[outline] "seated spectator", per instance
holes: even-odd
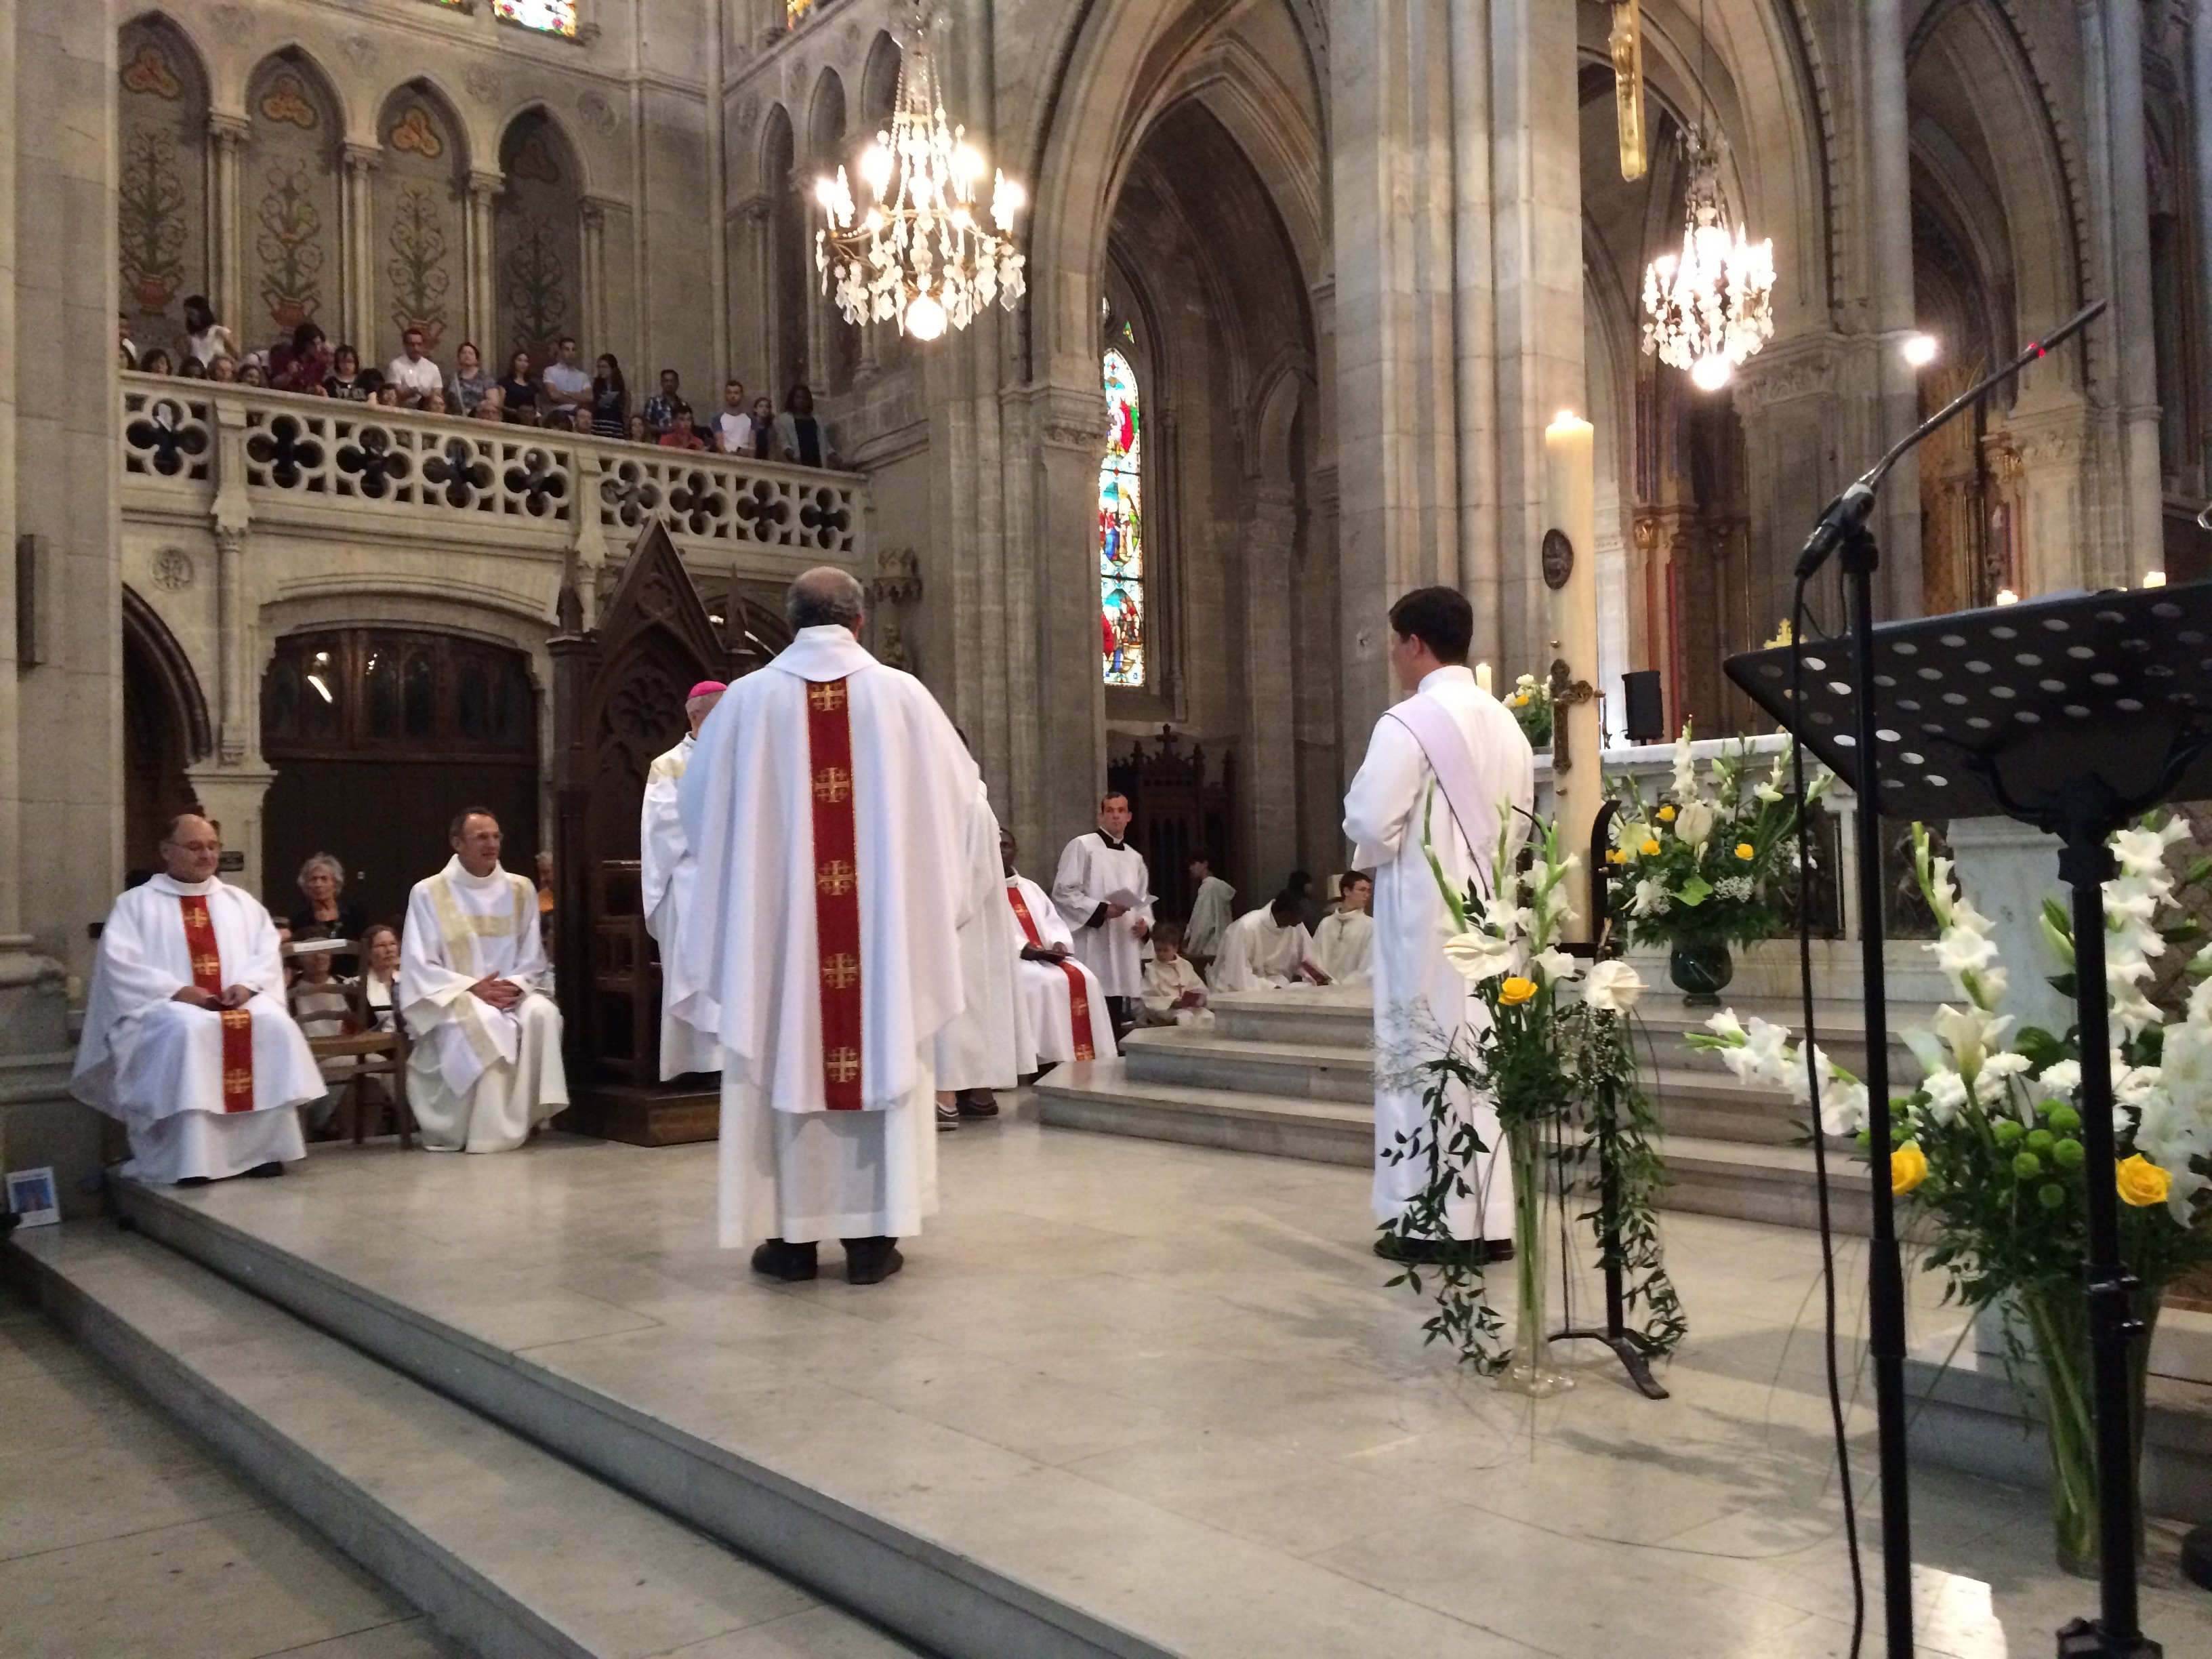
[[[669,427],[658,436],[659,446],[684,450],[697,451],[705,449],[707,446],[696,429],[689,405],[678,400],[675,405]]]
[[[473,416],[495,384],[483,372],[480,353],[474,343],[464,341],[457,349],[457,369],[444,390],[448,411],[464,416]]]
[[[120,356],[120,365],[125,371],[134,371],[137,369],[138,357],[132,337],[130,317],[128,312],[118,312],[118,346]]]
[[[364,375],[361,371],[357,349],[350,344],[341,343],[333,353],[331,371],[323,382],[325,393],[334,399],[365,403],[374,401],[379,385],[373,374]]]
[[[139,373],[168,376],[173,373],[169,353],[159,347],[149,349],[139,361],[137,366]]]
[[[293,905],[287,921],[294,939],[332,939],[357,941],[367,927],[365,914],[357,902],[343,899],[344,876],[342,866],[333,855],[318,851],[303,862],[296,879],[302,898]]]
[[[183,309],[187,337],[186,356],[206,367],[219,353],[236,356],[240,351],[234,334],[217,319],[206,297],[195,294],[185,298]]]
[[[362,1000],[372,1029],[380,1031],[397,1030],[396,988],[401,954],[399,937],[396,930],[386,924],[375,924],[366,929],[362,940],[364,964],[359,981],[362,993]]]
[[[685,407],[680,393],[680,377],[676,370],[664,368],[659,374],[659,389],[645,401],[641,410],[649,428],[658,439],[668,433],[676,421],[678,409]]]
[[[448,412],[447,404],[442,388],[435,388],[419,395],[419,406],[424,413],[441,415]]]
[[[420,327],[409,327],[403,331],[401,354],[392,360],[385,373],[385,380],[399,387],[403,398],[420,398],[434,391],[442,396],[445,376],[428,354],[427,335]]]
[[[722,453],[744,455],[753,453],[753,420],[746,408],[744,386],[733,378],[725,382],[723,408],[716,414],[712,423],[716,448]]]
[[[401,404],[401,397],[398,387],[387,383],[375,387],[373,401],[378,405],[384,407],[398,407]]]
[[[775,452],[776,459],[804,465],[823,467],[838,465],[840,459],[814,415],[814,399],[810,387],[801,382],[794,386],[787,396],[786,409],[775,420]]]
[[[219,383],[235,383],[239,378],[238,366],[228,354],[218,353],[208,364],[208,378],[212,381]]]
[[[626,386],[616,356],[605,353],[598,358],[592,389],[591,430],[601,436],[618,438],[623,435],[628,422],[628,400]]]
[[[322,330],[310,320],[299,325],[289,343],[281,343],[269,354],[269,381],[273,389],[317,394],[323,393],[323,382],[331,369],[331,348]]]
[[[205,366],[198,359],[188,355],[183,357],[177,373],[179,378],[207,379]]]
[[[625,436],[632,442],[642,444],[653,444],[657,440],[647,426],[643,413],[634,413],[629,417]]]
[[[512,422],[523,422],[526,410],[533,416],[538,403],[538,390],[532,374],[532,362],[528,351],[519,349],[512,353],[506,375],[498,384],[502,397],[505,418]]]
[[[751,410],[752,428],[752,453],[757,459],[772,459],[775,436],[775,413],[772,400],[765,395],[755,399]]]
[[[578,343],[573,337],[563,336],[556,343],[556,360],[545,369],[541,380],[544,401],[547,408],[574,409],[580,406],[588,410],[592,400],[592,379],[580,365]]]
[[[309,941],[292,946],[292,960],[298,971],[289,988],[288,997],[294,1021],[307,1039],[343,1036],[354,1023],[347,986],[332,973],[332,949],[320,948],[326,941]],[[319,1135],[327,1128],[335,1104],[327,1095],[322,1101],[305,1103],[300,1110],[307,1130]],[[357,1061],[349,1055],[319,1060],[319,1070],[325,1085],[341,1083]]]
[[[258,358],[250,356],[239,368],[237,379],[240,385],[265,388],[268,385],[268,377],[265,364]]]
[[[479,421],[494,423],[503,422],[505,419],[504,396],[500,386],[494,384],[489,387],[484,395],[476,405],[472,417]]]

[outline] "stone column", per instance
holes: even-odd
[[[1496,232],[1493,218],[1493,148],[1488,117],[1492,42],[1485,4],[1453,6],[1449,22],[1453,88],[1454,249],[1455,380],[1459,470],[1458,584],[1473,605],[1476,620],[1472,657],[1498,664],[1504,655],[1502,548],[1500,532],[1497,305],[1493,287]]]
[[[583,201],[580,216],[581,281],[580,297],[580,329],[585,337],[594,340],[611,339],[605,266],[605,216],[608,202],[594,196]]]
[[[2190,21],[2191,100],[2194,146],[2200,338],[2212,349],[2212,0],[2194,0]],[[2207,432],[2205,453],[2200,458],[2205,470],[2208,489],[2212,489],[2212,432]]]
[[[704,8],[706,42],[705,180],[709,222],[708,273],[713,391],[719,400],[720,381],[731,373],[730,342],[731,333],[726,161],[726,119],[724,50],[725,9],[719,0],[712,0]]]
[[[1877,353],[1875,376],[1879,409],[1878,447],[1886,447],[1918,422],[1917,376],[1902,356],[1902,342],[1915,326],[1911,213],[1910,141],[1908,123],[1904,0],[1865,0],[1863,41],[1868,91],[1863,112],[1866,134],[1867,245],[1864,254]],[[1889,618],[1917,616],[1924,609],[1919,543],[1920,501],[1917,461],[1908,456],[1891,474],[1883,491],[1876,527],[1882,560],[1876,601],[1880,614]]]
[[[465,328],[479,345],[486,371],[495,378],[505,375],[505,350],[498,337],[496,249],[495,216],[496,200],[506,186],[502,174],[478,170],[470,173],[465,212],[465,277],[468,317]]]
[[[2141,0],[2106,0],[2105,70],[2106,77],[2113,315],[2118,362],[2118,405],[2122,465],[2123,567],[2114,572],[2133,583],[2147,570],[2163,568],[2163,493],[2149,234],[2149,204]]]
[[[392,353],[380,349],[381,337],[375,327],[374,306],[375,236],[373,187],[374,173],[380,164],[380,152],[375,146],[349,141],[343,146],[341,237],[343,291],[340,309],[346,333],[358,346],[364,366],[384,362]]]
[[[744,280],[750,283],[757,344],[752,359],[763,384],[759,390],[775,398],[775,301],[772,280],[772,203],[765,194],[757,194],[739,204],[737,211],[745,242]]]
[[[250,123],[243,117],[217,112],[209,115],[210,165],[210,173],[208,245],[213,263],[209,293],[221,319],[239,336],[241,347],[247,349],[248,332],[241,325],[246,298],[241,225],[244,205],[241,189],[241,155],[250,131]]]
[[[1252,491],[1242,551],[1244,745],[1240,764],[1245,866],[1265,884],[1277,883],[1297,859],[1297,779],[1291,614],[1291,557],[1297,526],[1296,506],[1286,489],[1262,484]]]

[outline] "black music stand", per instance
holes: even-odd
[[[2089,1225],[2087,1279],[2100,1510],[2100,1614],[2059,1632],[2060,1659],[2144,1659],[2162,1650],[2139,1632],[2136,1573],[2134,1452],[2127,1401],[2131,1280],[2120,1264],[2101,884],[2113,872],[2107,837],[2161,801],[2212,795],[2212,584],[2068,596],[1870,629],[1871,703],[1862,709],[1857,639],[1805,645],[1802,707],[1792,705],[1792,647],[1745,653],[1727,661],[1729,676],[1884,817],[1924,820],[2003,815],[2060,836],[2059,875],[2071,887]],[[1862,894],[1863,926],[1880,933],[1879,848],[1861,848],[1863,881],[1871,856],[1878,889]],[[1878,1057],[1887,1045],[1887,1006],[1869,996],[1869,1047]],[[1884,1420],[1884,1472],[1904,1465]]]

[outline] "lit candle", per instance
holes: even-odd
[[[2162,569],[2146,572],[2142,580],[2142,586],[2147,588],[2161,587],[2166,585],[2166,575]]]
[[[1479,688],[1486,693],[1494,693],[1491,664],[1486,662],[1478,662],[1475,667],[1475,677]]]
[[[2009,588],[2003,588],[1997,591],[1994,602],[1996,606],[2004,606],[2014,605],[2020,602],[2018,594]]]
[[[1595,690],[1599,684],[1595,507],[1594,428],[1571,411],[1564,411],[1546,430],[1543,531],[1565,536],[1565,569],[1559,570],[1558,555],[1537,549],[1549,592],[1549,633],[1554,659],[1565,664],[1565,684],[1584,683]],[[1585,848],[1603,797],[1601,716],[1593,696],[1586,701],[1554,706],[1554,811],[1563,847]],[[1583,889],[1576,882],[1574,910],[1564,922],[1564,938],[1586,939],[1588,908]],[[1540,680],[1550,678],[1551,662],[1535,667]],[[1562,771],[1557,763],[1563,753],[1571,763]]]

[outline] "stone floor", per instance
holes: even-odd
[[[416,1616],[295,1519],[216,1465],[198,1443],[6,1290],[0,1288],[0,1648],[15,1659],[440,1659],[453,1653]]]
[[[551,1137],[518,1156],[479,1159],[321,1148],[294,1180],[208,1188],[194,1203],[441,1320],[983,1559],[1183,1651],[1247,1651],[1223,1634],[1282,1620],[1315,1633],[1307,1652],[1790,1659],[1848,1652],[1850,1595],[1821,1382],[1814,1237],[1692,1215],[1668,1218],[1667,1236],[1693,1335],[1665,1375],[1673,1400],[1644,1401],[1595,1348],[1569,1351],[1582,1386],[1538,1407],[1501,1394],[1421,1341],[1421,1310],[1369,1255],[1364,1178],[1355,1170],[1041,1128],[1021,1114],[942,1140],[945,1209],[889,1285],[766,1287],[711,1245],[712,1146],[646,1150]],[[2051,1631],[2094,1598],[2051,1566],[2040,1497],[1931,1468],[1913,1486],[1923,1652],[1978,1659],[2047,1650]],[[2145,1586],[2145,1622],[2172,1654],[2212,1651],[2212,1600],[2179,1580],[2163,1534]],[[1871,1416],[1855,1344],[1845,1358],[1859,1483],[1871,1487]],[[1915,1319],[1942,1319],[1926,1279],[1915,1285]],[[1856,1285],[1860,1245],[1844,1244],[1845,1284]],[[1291,1584],[1310,1607],[1278,1604]]]

